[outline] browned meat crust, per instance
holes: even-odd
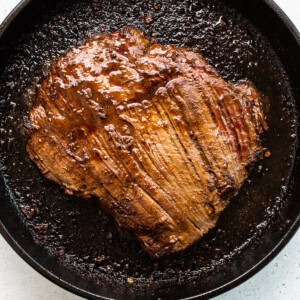
[[[41,85],[36,101],[30,112],[30,122],[33,129],[27,148],[30,157],[42,171],[45,176],[58,184],[69,194],[85,198],[96,196],[103,208],[111,214],[120,225],[134,233],[148,253],[155,257],[182,250],[197,241],[215,225],[219,215],[248,176],[248,168],[262,157],[260,134],[267,129],[261,105],[260,95],[250,82],[236,84],[225,82],[201,55],[182,48],[153,44],[138,30],[127,27],[115,33],[94,38],[59,59]]]

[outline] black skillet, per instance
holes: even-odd
[[[300,81],[300,38],[295,28],[274,2],[265,0],[242,1],[238,0],[194,1],[159,0],[155,1],[115,0],[60,0],[54,1],[24,0],[0,27],[0,138],[1,168],[0,189],[1,195],[0,224],[2,234],[18,254],[40,273],[66,289],[88,298],[149,299],[207,298],[225,291],[244,281],[268,263],[283,247],[297,230],[300,220],[300,190],[297,139],[298,132],[297,113],[300,102],[298,86]],[[151,260],[131,235],[120,230],[111,219],[98,209],[93,200],[87,202],[65,196],[59,187],[44,179],[28,158],[25,148],[27,136],[24,130],[24,118],[34,98],[37,86],[47,71],[49,64],[58,56],[96,32],[112,32],[125,25],[131,25],[141,29],[148,35],[159,42],[181,45],[201,51],[226,80],[235,81],[249,79],[268,97],[270,104],[268,122],[270,129],[263,137],[264,146],[271,151],[271,157],[263,161],[251,174],[241,191],[221,217],[216,228],[196,244],[183,253],[163,258],[157,261]]]

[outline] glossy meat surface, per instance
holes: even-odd
[[[140,32],[127,26],[118,32],[100,37],[95,37],[58,59],[41,85],[36,101],[29,114],[32,131],[27,147],[29,155],[46,177],[60,185],[66,193],[84,198],[97,197],[102,208],[109,212],[122,227],[134,233],[149,254],[156,257],[185,249],[198,240],[216,224],[219,215],[247,178],[249,169],[262,157],[261,133],[267,129],[261,105],[261,96],[250,82],[235,84],[224,81],[202,56],[186,49],[169,45],[165,46],[152,43]]]

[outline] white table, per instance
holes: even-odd
[[[234,289],[216,298],[218,300],[262,299],[265,300],[295,300],[300,299],[300,230],[292,240],[278,256],[266,267],[256,275],[246,282]],[[23,261],[10,247],[0,235],[0,299],[11,300],[57,300],[82,299],[62,289],[44,278]],[[300,30],[300,0],[275,0],[288,15]],[[6,17],[20,0],[0,0],[0,23]]]

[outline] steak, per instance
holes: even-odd
[[[61,186],[67,194],[85,198],[96,197],[102,208],[110,214],[120,226],[133,233],[152,258],[183,250],[198,240],[215,226],[220,214],[243,184],[254,164],[261,159],[263,153],[260,136],[267,128],[261,102],[262,96],[250,82],[231,83],[224,81],[212,66],[198,53],[171,45],[162,45],[150,42],[140,31],[130,27],[126,27],[115,33],[94,37],[61,57],[53,64],[48,75],[42,82],[35,102],[29,113],[30,126],[31,130],[27,148],[30,157],[46,177]]]

